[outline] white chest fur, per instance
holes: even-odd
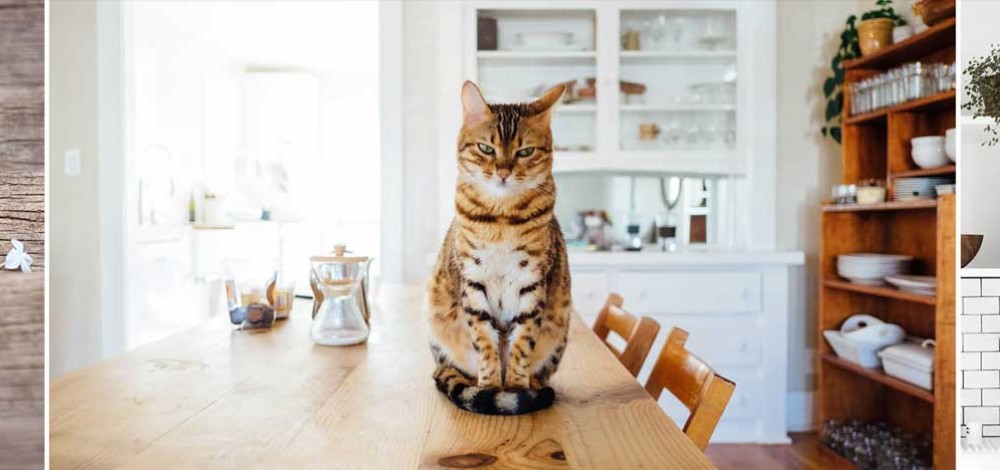
[[[465,279],[483,284],[486,288],[487,311],[505,323],[520,313],[520,289],[538,280],[538,274],[533,271],[530,262],[525,266],[521,266],[528,256],[525,252],[516,250],[514,244],[502,243],[485,243],[480,249],[471,251],[474,258],[465,262],[463,272]]]

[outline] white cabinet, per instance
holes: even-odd
[[[752,33],[773,24],[774,2],[764,1],[647,1],[599,2],[577,1],[490,1],[465,3],[463,13],[464,75],[478,82],[489,100],[525,101],[538,96],[548,86],[575,80],[573,99],[558,109],[553,125],[556,149],[555,172],[612,171],[745,175],[753,153],[773,151],[774,91],[773,69],[775,62],[773,37]],[[489,45],[477,44],[482,32],[497,39]],[[653,130],[643,136],[642,126]]]
[[[649,316],[661,324],[661,331],[638,379],[644,384],[672,326],[689,331],[688,348],[737,385],[734,395],[713,437],[713,442],[788,443],[787,429],[788,319],[793,313],[789,298],[793,268],[804,263],[801,253],[742,254],[596,253],[574,254],[570,255],[574,305],[590,325],[608,292],[618,293],[624,298],[626,311],[638,316]],[[664,394],[659,403],[679,424],[683,424],[689,413],[670,394]]]

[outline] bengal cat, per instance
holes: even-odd
[[[455,204],[456,214],[440,251],[428,289],[427,311],[431,348],[437,364],[434,379],[438,389],[460,408],[478,413],[508,415],[527,413],[552,406],[556,393],[546,383],[557,368],[565,350],[571,309],[570,282],[564,239],[553,212],[556,190],[552,174],[552,137],[550,126],[552,109],[565,90],[561,85],[548,90],[539,100],[525,104],[488,104],[474,83],[466,82],[462,88],[463,122],[458,139],[458,173]]]

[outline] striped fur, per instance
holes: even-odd
[[[555,186],[551,171],[552,160],[551,109],[562,93],[561,86],[549,91],[539,100],[526,104],[487,104],[471,81],[463,87],[464,122],[457,142],[459,175],[456,187],[455,217],[443,243],[428,289],[427,311],[431,348],[438,366],[434,376],[437,388],[460,408],[483,414],[522,414],[550,407],[554,400],[554,390],[546,384],[557,369],[565,349],[571,308],[569,274],[563,237],[553,213],[555,202]]]

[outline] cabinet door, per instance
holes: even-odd
[[[571,291],[573,304],[576,311],[591,325],[605,302],[609,292],[608,281],[608,276],[603,272],[589,272],[585,271],[581,272],[573,271],[571,274],[572,287]]]
[[[562,104],[556,108],[552,123],[556,169],[575,168],[592,160],[597,154],[599,137],[597,116],[598,58],[598,33],[604,28],[597,4],[522,4],[511,2],[500,7],[471,8],[466,12],[472,34],[466,48],[471,59],[465,73],[476,80],[487,101],[497,103],[525,102],[538,98],[547,88],[560,84],[568,85]]]
[[[624,159],[653,156],[677,170],[725,171],[735,157],[738,139],[736,117],[737,91],[737,7],[654,6],[620,9],[618,25],[620,40],[618,60],[621,89],[619,95],[619,148]]]

